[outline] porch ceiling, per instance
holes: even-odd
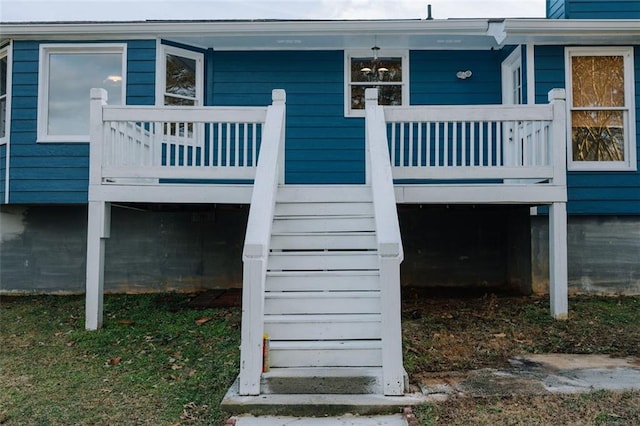
[[[161,38],[198,47],[220,50],[323,50],[368,49],[375,45],[385,49],[438,50],[467,50],[498,49],[505,45],[529,43],[544,44],[635,44],[640,38],[640,22],[636,20],[481,19],[424,20],[303,21],[176,21],[9,23],[2,24],[3,30],[2,39],[63,40],[72,38],[89,40],[123,38]]]

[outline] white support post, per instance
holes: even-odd
[[[379,106],[378,101],[378,89],[370,88],[365,90],[365,117],[372,118],[373,114],[374,108]],[[369,126],[365,124],[365,183],[369,185],[371,184],[371,166],[370,149],[371,151],[370,143],[371,137],[374,135],[368,134],[369,130],[368,128]]]
[[[86,297],[85,308],[86,312],[85,327],[89,330],[96,330],[102,326],[104,267],[104,257],[105,239],[110,237],[110,204],[102,200],[94,200],[94,189],[100,186],[102,178],[102,161],[104,137],[102,115],[104,106],[107,102],[107,92],[103,89],[94,89],[90,93],[90,153],[89,176],[89,195],[87,237],[86,284]]]
[[[243,270],[242,322],[241,331],[241,353],[239,383],[239,395],[260,395],[260,379],[262,371],[263,341],[264,326],[263,322],[264,300],[264,287],[266,267],[266,256],[245,256]]]
[[[282,127],[280,134],[280,139],[278,155],[278,184],[283,185],[285,182],[285,142],[284,140],[286,132],[285,130],[286,126],[286,114],[285,110],[286,98],[286,92],[282,89],[274,89],[272,92],[272,106],[284,109],[281,123]]]
[[[388,256],[380,254],[380,271],[382,308],[381,319],[383,380],[384,394],[388,396],[400,396],[404,394],[404,375],[402,345],[401,314],[400,281],[400,267],[401,257],[398,253],[400,247],[396,247],[394,255]]]
[[[105,251],[105,239],[110,237],[110,204],[103,201],[89,201],[88,213],[87,248],[86,281],[86,309],[85,328],[88,330],[96,330],[102,326],[103,308],[104,257]]]
[[[564,89],[551,89],[548,94],[548,101],[553,107],[553,121],[551,133],[551,150],[553,170],[553,184],[559,186],[566,186],[566,169],[567,147],[567,133],[566,110],[565,99],[566,97]]]
[[[568,319],[568,279],[567,256],[567,222],[566,203],[559,202],[551,204],[549,212],[549,246],[550,278],[550,299],[551,315],[557,319]]]

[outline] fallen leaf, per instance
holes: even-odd
[[[502,338],[506,337],[506,334],[504,333],[499,333],[492,335],[496,338]]]
[[[121,357],[116,357],[109,359],[107,362],[108,365],[116,365],[120,363],[122,359]]]
[[[183,368],[183,366],[175,364],[174,363],[171,367],[172,370],[178,370]]]
[[[133,326],[135,323],[134,321],[128,320],[118,320],[117,323],[121,325]]]
[[[201,317],[197,319],[196,318],[195,322],[197,325],[201,325],[204,324],[209,321],[213,319],[212,317]]]

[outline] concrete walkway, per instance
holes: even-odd
[[[442,401],[452,397],[465,396],[482,398],[491,396],[538,395],[557,393],[577,393],[601,390],[640,390],[640,358],[612,358],[601,355],[584,355],[547,354],[543,355],[529,355],[511,359],[509,368],[501,369],[484,369],[461,373],[435,373],[424,378],[421,383],[414,384],[421,391],[404,397],[407,406],[423,403]],[[410,409],[405,409],[404,414],[361,416],[351,414],[331,417],[265,416],[257,417],[242,415],[231,418],[227,424],[238,426],[327,426],[331,425],[344,426],[404,426],[416,424]],[[328,395],[276,395],[281,399],[280,404],[286,404],[289,396],[290,409],[295,410],[297,415],[308,414],[306,409],[312,409],[302,404],[296,406],[295,399],[302,397],[321,402]],[[337,398],[343,406],[358,409],[357,398],[386,398],[381,396],[333,395],[326,403],[338,404],[333,400]],[[397,396],[388,407],[399,414]]]
[[[550,393],[575,393],[602,390],[640,390],[640,358],[612,358],[601,355],[584,355],[546,354],[524,356],[509,360],[512,367],[504,369],[483,369],[465,373],[435,374],[427,378],[419,385],[422,392],[431,400],[440,400],[457,395],[463,395],[476,397],[523,395],[542,395]]]

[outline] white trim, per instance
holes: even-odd
[[[6,100],[5,131],[5,137],[0,139],[0,145],[6,145],[5,152],[5,174],[4,203],[9,204],[9,196],[10,186],[9,182],[10,176],[10,150],[11,114],[12,84],[12,53],[13,45],[11,41],[0,50],[0,56],[6,55],[7,62]]]
[[[164,97],[166,93],[166,55],[169,54],[195,60],[196,62],[196,91],[195,106],[202,106],[204,102],[204,54],[202,53],[184,49],[169,45],[162,44],[161,40],[158,40],[156,46],[157,55],[156,56],[156,99],[155,104],[158,106],[164,106]]]
[[[535,65],[535,45],[532,43],[526,43],[526,83],[527,104],[532,105],[536,103],[536,94],[535,90],[536,86]]]
[[[637,171],[636,138],[635,120],[636,122],[635,99],[634,66],[633,47],[608,47],[599,46],[595,47],[565,47],[565,78],[567,90],[567,166],[569,171]],[[574,161],[572,153],[572,118],[571,111],[576,110],[607,109],[609,108],[573,108],[573,100],[571,58],[575,56],[623,56],[625,95],[625,106],[613,109],[625,111],[624,122],[624,161]]]
[[[517,46],[507,57],[501,64],[502,82],[502,103],[506,105],[522,104],[524,87],[524,82],[522,68],[522,46]],[[512,78],[511,78],[515,69],[520,69],[520,99],[517,103],[513,101],[514,82]]]
[[[49,70],[49,56],[53,53],[67,53],[71,54],[90,53],[112,53],[121,54],[122,58],[122,102],[126,105],[127,67],[127,43],[63,43],[61,44],[40,44],[39,49],[38,105],[37,118],[37,143],[44,143],[52,142],[56,143],[77,142],[89,143],[89,135],[48,135],[47,131],[48,117]],[[89,95],[87,95],[87,109],[89,101]]]
[[[344,75],[343,79],[344,95],[344,117],[365,117],[365,110],[351,110],[351,58],[358,57],[373,57],[371,50],[345,50],[343,67]],[[410,106],[409,57],[409,50],[381,50],[378,51],[378,57],[395,58],[401,58],[402,64],[402,79],[401,83],[384,83],[379,85],[400,85],[402,89],[402,106]]]

